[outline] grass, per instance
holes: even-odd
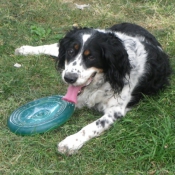
[[[0,174],[6,175],[46,175],[50,174],[59,175],[67,174],[100,175],[126,175],[145,174],[154,175],[175,174],[175,112],[174,108],[175,94],[175,76],[173,75],[171,81],[171,86],[155,97],[147,97],[122,120],[114,124],[112,128],[101,136],[88,142],[76,155],[70,156],[61,155],[57,151],[56,144],[67,136],[76,132],[89,123],[100,117],[99,113],[87,109],[77,110],[69,121],[59,128],[50,132],[41,135],[21,137],[11,133],[7,127],[7,119],[13,110],[29,101],[39,98],[56,94],[64,94],[66,90],[66,86],[62,83],[61,78],[54,68],[54,62],[51,57],[43,56],[18,56],[14,55],[14,49],[24,44],[35,45],[53,43],[58,41],[73,24],[77,24],[83,26],[105,28],[120,22],[131,22],[136,23],[146,28],[156,36],[163,47],[170,56],[171,65],[175,69],[175,25],[174,0],[96,0],[78,1],[72,0],[10,0],[1,0],[0,5],[0,95]],[[74,3],[80,4],[89,3],[91,7],[82,11],[75,8]],[[22,64],[22,68],[16,68],[13,66],[16,62]]]

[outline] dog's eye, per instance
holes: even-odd
[[[88,57],[89,60],[94,60],[96,58],[91,55],[89,56]]]
[[[74,55],[75,52],[74,49],[70,49],[66,52],[71,56]]]

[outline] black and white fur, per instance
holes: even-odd
[[[79,108],[86,106],[90,108],[94,108],[103,113],[102,117],[90,124],[86,126],[76,133],[67,137],[63,141],[58,144],[58,152],[72,154],[76,152],[90,139],[98,136],[107,129],[117,120],[121,118],[142,98],[143,94],[149,95],[154,94],[169,84],[169,78],[171,70],[168,57],[155,37],[146,30],[136,24],[122,23],[105,30],[86,28],[76,28],[67,33],[64,38],[60,40],[59,44],[54,44],[34,47],[30,46],[23,46],[17,49],[16,50],[16,54],[26,55],[31,54],[45,54],[55,56],[57,57],[57,68],[62,70],[62,79],[67,83],[76,86],[84,86],[83,92],[80,93],[76,107]]]

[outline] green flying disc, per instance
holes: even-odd
[[[9,128],[13,133],[21,135],[33,135],[39,133],[43,133],[49,131],[58,127],[67,121],[72,115],[74,111],[75,107],[74,103],[69,102],[62,99],[63,97],[59,95],[53,95],[55,96],[51,96],[38,99],[28,103],[20,107],[12,113],[8,119],[7,124]]]

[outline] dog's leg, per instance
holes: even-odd
[[[16,49],[15,52],[16,55],[37,55],[44,54],[56,57],[58,57],[59,51],[59,47],[58,43],[54,43],[56,44],[45,45],[39,46],[31,46],[25,45],[27,46],[21,46],[21,47]]]
[[[109,129],[112,124],[118,119],[122,118],[124,115],[121,110],[117,110],[117,108],[116,108],[112,107],[114,108],[108,109],[108,113],[107,113],[99,119],[92,123],[88,125],[83,128],[77,133],[68,137],[58,144],[58,151],[62,153],[66,153],[70,155],[75,153],[90,139],[98,136],[106,130]]]
[[[62,141],[58,144],[58,151],[62,153],[72,154],[77,152],[86,142],[93,138],[98,136],[106,130],[110,128],[110,127],[116,120],[120,119],[125,116],[127,111],[128,111],[127,105],[131,99],[132,90],[134,86],[134,84],[128,83],[129,84],[125,86],[120,94],[120,95],[112,97],[112,98],[108,100],[107,104],[103,104],[104,114],[101,118],[86,126],[79,131],[79,132],[67,137]]]

